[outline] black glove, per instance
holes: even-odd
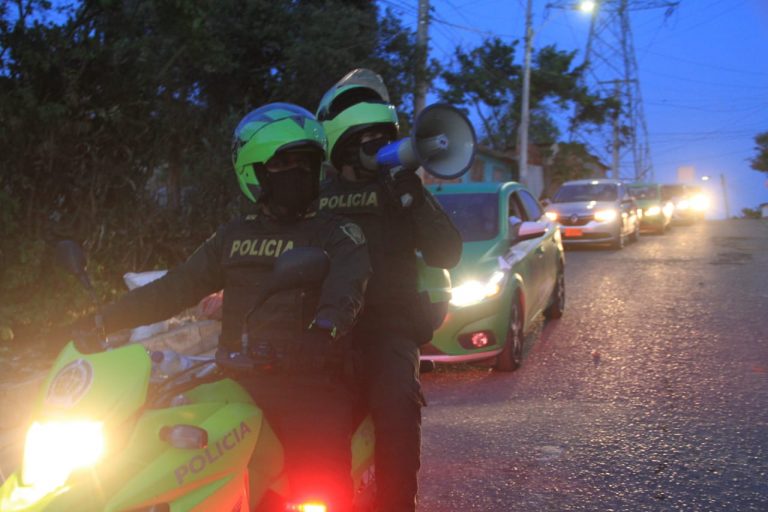
[[[425,201],[424,188],[421,180],[414,170],[401,170],[395,174],[391,181],[391,189],[394,197],[399,206],[403,208],[415,208],[420,206]]]

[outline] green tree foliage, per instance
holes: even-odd
[[[550,198],[557,190],[564,181],[589,178],[595,176],[595,170],[601,164],[594,156],[589,154],[583,144],[577,143],[558,143],[550,165],[547,166],[547,177],[548,185],[543,195]]]
[[[756,145],[755,150],[757,154],[750,162],[751,168],[757,171],[768,173],[768,132],[763,132],[755,136],[755,141]]]
[[[238,119],[251,109],[269,101],[290,101],[314,110],[323,92],[352,67],[374,67],[388,80],[394,100],[400,102],[413,87],[410,70],[414,59],[415,35],[402,27],[390,12],[379,12],[373,0],[298,0],[286,3],[267,0],[81,0],[66,4],[37,0],[0,3],[0,227],[0,327],[11,326],[19,337],[72,318],[87,308],[71,279],[51,270],[50,247],[57,240],[70,237],[84,243],[104,296],[123,288],[119,278],[124,272],[169,266],[180,261],[220,223],[240,208],[230,158],[230,135]]]
[[[760,219],[762,216],[760,208],[751,208],[745,207],[747,208],[742,208],[742,213],[741,218],[748,219]]]
[[[518,41],[508,44],[496,38],[484,41],[480,46],[467,52],[459,48],[455,52],[456,63],[441,74],[447,88],[441,91],[441,98],[447,102],[473,108],[483,123],[485,143],[498,150],[507,150],[515,147],[521,110],[522,68],[513,63]],[[576,53],[557,50],[554,46],[547,46],[538,50],[533,56],[531,69],[530,108],[531,114],[530,141],[537,144],[550,144],[556,141],[560,135],[555,118],[557,114],[569,114],[568,125],[571,132],[578,127],[603,124],[616,106],[615,101],[590,90],[584,85],[584,68],[573,64]]]

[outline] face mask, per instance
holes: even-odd
[[[317,173],[300,167],[273,173],[269,173],[269,193],[266,201],[271,213],[276,217],[282,220],[294,220],[302,217],[319,194],[319,182]]]
[[[350,144],[345,147],[342,154],[342,162],[347,165],[351,166],[357,178],[363,180],[373,180],[377,178],[379,173],[378,165],[376,161],[376,155],[380,149],[388,143],[388,139],[384,137],[377,138],[358,144]]]

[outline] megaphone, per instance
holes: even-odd
[[[468,171],[474,159],[476,143],[475,131],[467,117],[453,106],[437,103],[427,107],[418,114],[413,126],[411,136],[386,145],[378,151],[375,158],[377,167],[385,172],[395,171],[399,168],[414,169],[421,166],[430,174],[441,179],[452,179],[460,177]]]

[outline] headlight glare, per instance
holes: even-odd
[[[502,284],[506,275],[503,271],[495,271],[487,282],[483,282],[476,280],[469,280],[452,289],[452,293],[451,304],[458,307],[463,307],[479,303],[488,298],[492,298],[500,293],[503,287]]]
[[[709,205],[708,199],[705,195],[702,194],[694,196],[691,200],[691,206],[694,210],[699,211],[703,211],[707,209]]]
[[[52,490],[65,484],[71,473],[75,470],[93,466],[103,456],[104,444],[103,423],[91,421],[51,421],[47,422],[34,422],[27,431],[22,472],[22,479],[25,485],[35,487],[42,490]]]
[[[554,221],[553,222],[558,220],[558,216],[557,212],[551,211],[547,211],[546,213],[545,211],[545,215],[550,221]]]
[[[612,221],[616,219],[618,215],[616,210],[612,209],[606,210],[599,210],[594,213],[594,217],[596,221],[603,222],[608,222]]]
[[[645,216],[656,216],[660,214],[662,209],[658,206],[652,206],[644,211]]]

